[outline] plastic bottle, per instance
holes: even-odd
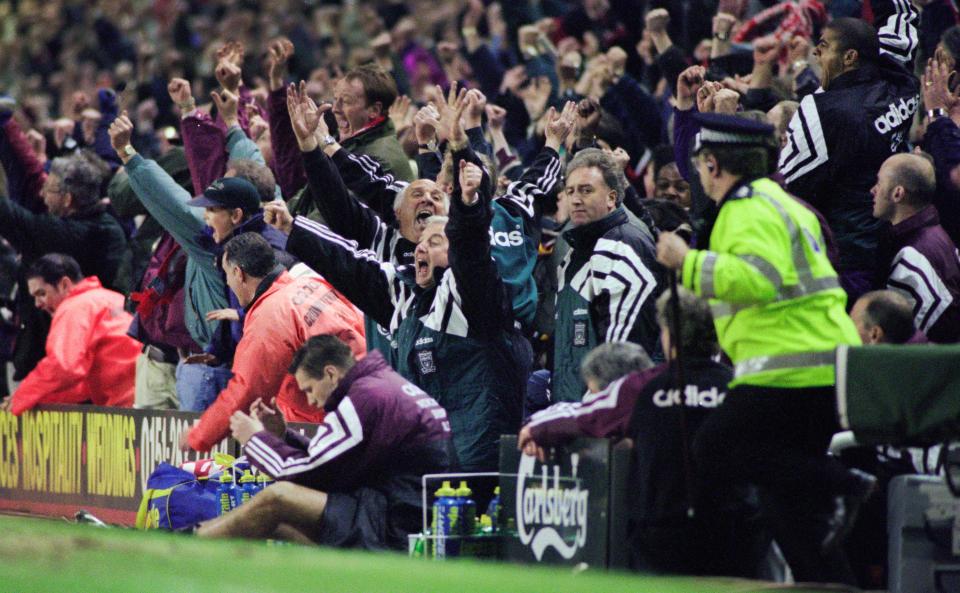
[[[435,492],[436,499],[433,508],[433,532],[435,536],[435,544],[433,550],[434,558],[443,558],[459,556],[459,550],[460,508],[456,490],[452,488],[449,481],[444,481],[441,488]]]
[[[477,534],[482,535],[489,535],[493,533],[493,528],[492,521],[491,517],[486,514],[482,514],[480,518],[478,527]]]
[[[487,508],[486,513],[490,518],[493,532],[497,532],[498,528],[498,522],[500,503],[500,487],[496,485],[494,492],[494,496],[490,501]]]
[[[219,515],[225,514],[236,507],[236,487],[233,482],[233,478],[230,471],[224,471],[219,478],[220,484],[218,488],[217,495],[219,506]]]
[[[239,486],[236,490],[235,494],[236,502],[235,506],[239,506],[244,503],[248,502],[257,492],[257,488],[256,479],[250,470],[245,470],[239,481]]]
[[[473,492],[468,486],[466,481],[461,481],[456,493],[458,497],[461,508],[460,517],[461,515],[460,535],[465,536],[473,535],[476,530],[477,524],[477,514],[476,503],[471,497]]]
[[[263,473],[259,473],[256,477],[256,491],[259,492],[271,484],[274,481],[269,476]]]

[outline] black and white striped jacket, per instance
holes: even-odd
[[[840,254],[840,270],[874,271],[877,265],[875,258],[882,222],[872,217],[872,198],[870,192],[881,164],[892,154],[907,150],[908,132],[915,112],[922,108],[918,82],[911,65],[918,42],[916,24],[918,13],[909,0],[878,0],[873,3],[880,46],[880,59],[876,65],[869,64],[841,75],[831,81],[829,88],[804,97],[788,128],[787,144],[780,153],[779,168],[791,193],[807,201],[824,215],[838,243]]]

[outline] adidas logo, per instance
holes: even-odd
[[[908,102],[901,98],[899,104],[895,103],[888,104],[888,111],[878,117],[874,121],[875,128],[882,134],[885,134],[897,128],[910,120],[911,116],[916,112],[919,104],[918,98],[914,96]]]

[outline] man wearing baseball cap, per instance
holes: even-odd
[[[204,221],[212,231],[211,236],[215,243],[220,244],[233,235],[235,229],[252,220],[261,212],[260,197],[254,185],[247,180],[239,177],[226,177],[215,180],[206,189],[203,194],[186,202],[190,206],[204,208]]]
[[[710,238],[708,248],[692,249],[675,233],[661,232],[658,244],[658,261],[681,273],[683,286],[709,300],[721,345],[736,367],[725,402],[700,428],[692,446],[694,463],[705,483],[749,482],[764,491],[765,516],[798,581],[851,582],[852,576],[839,546],[853,521],[858,506],[876,486],[874,477],[848,469],[826,453],[832,436],[839,428],[834,408],[834,356],[838,344],[860,344],[856,328],[845,312],[846,295],[828,258],[823,233],[815,215],[767,176],[777,146],[773,126],[733,116],[709,113],[694,116],[702,126],[693,160],[707,195],[720,206],[715,222],[703,233]]]
[[[198,351],[181,349],[176,375],[181,410],[202,412],[210,405],[230,379],[233,354],[242,333],[242,311],[235,297],[227,288],[223,272],[217,264],[224,243],[231,237],[248,232],[257,232],[273,247],[281,262],[288,266],[293,260],[285,251],[286,236],[264,222],[257,190],[251,182],[241,177],[217,178],[196,200],[155,162],[142,157],[130,144],[133,125],[125,115],[114,121],[109,130],[112,145],[122,160],[132,188],[147,210],[176,241],[187,255],[184,289],[186,294],[185,321],[191,335],[199,346]]]

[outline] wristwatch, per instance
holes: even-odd
[[[126,156],[131,157],[136,156],[137,152],[131,144],[127,144],[127,145],[123,147],[123,151]]]
[[[418,144],[418,148],[423,150],[427,150],[433,152],[438,152],[438,145],[435,139],[425,144]]]
[[[930,121],[932,121],[937,118],[942,117],[947,115],[946,111],[942,108],[935,108],[927,110],[927,116]]]
[[[337,142],[334,137],[330,135],[326,135],[321,138],[319,142],[321,149],[325,149],[330,146]]]
[[[730,36],[729,30],[724,32],[717,32],[713,34],[714,38],[720,41],[725,41],[729,40]]]

